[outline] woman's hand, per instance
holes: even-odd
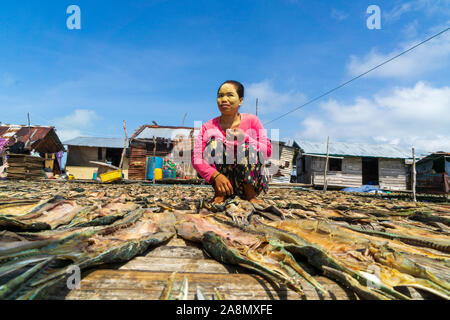
[[[223,195],[231,196],[234,192],[231,184],[228,178],[222,174],[219,173],[215,178],[214,180],[214,184],[215,188],[219,194],[217,195],[225,196]]]
[[[226,139],[229,141],[234,141],[235,139],[238,141],[243,141],[245,138],[245,134],[243,130],[239,128],[235,129],[227,129],[226,134]]]

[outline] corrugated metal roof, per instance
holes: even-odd
[[[421,159],[417,162],[417,164],[425,162],[430,160],[434,160],[439,158],[442,157],[450,157],[450,153],[444,152],[436,152],[431,154],[430,154]]]
[[[288,139],[286,140],[285,138],[285,141],[283,141],[285,145],[286,146],[294,148],[298,148],[298,145],[296,141],[292,139]]]
[[[374,157],[383,158],[400,158],[404,159],[408,158],[412,158],[412,154],[409,152],[397,146],[388,144],[382,145],[355,143],[334,142],[330,142],[329,151],[329,155],[342,156]],[[327,143],[322,143],[312,142],[301,140],[296,140],[297,143],[303,151],[305,153],[311,154],[326,155]]]
[[[138,134],[136,138],[141,139],[151,139],[154,137],[164,138],[173,140],[177,135],[182,135],[186,137],[189,137],[191,133],[192,129],[183,129],[161,128],[151,128],[147,127],[139,134]]]
[[[153,137],[158,138],[170,139],[173,140],[177,136],[181,135],[187,138],[192,135],[196,137],[200,129],[189,127],[162,126],[143,125],[139,128],[131,138],[132,139],[152,139]]]
[[[124,148],[124,138],[112,138],[92,137],[76,137],[76,138],[62,142],[66,145],[77,146],[95,147],[118,148]]]

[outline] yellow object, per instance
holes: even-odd
[[[73,166],[66,166],[66,172],[71,174],[75,176],[77,180],[91,180],[93,179],[93,175],[98,169],[99,168],[95,167]],[[128,179],[128,166],[127,162],[123,162],[127,164],[122,171],[124,177],[122,178],[127,179]]]
[[[119,180],[122,178],[122,171],[120,170],[116,170],[101,174],[100,177],[102,182],[110,182],[114,181]]]
[[[52,171],[54,167],[55,154],[53,153],[45,153],[45,162],[44,167],[46,168],[50,168]]]
[[[162,169],[158,168],[155,168],[154,174],[155,180],[158,180],[163,178],[163,173]]]
[[[75,179],[74,175],[70,174],[69,173],[69,177],[68,175],[69,180],[74,180]]]

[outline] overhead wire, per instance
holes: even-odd
[[[310,100],[298,107],[289,111],[274,119],[264,123],[263,125],[266,125],[276,121],[286,116],[291,113],[296,111],[324,97],[352,82],[377,69],[382,66],[407,53],[418,47],[423,44],[431,40],[448,31],[450,28],[447,28],[437,33],[415,45],[400,53],[377,65],[355,77],[349,80],[326,92]]]

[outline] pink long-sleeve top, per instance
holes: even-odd
[[[203,124],[197,137],[192,158],[193,166],[203,179],[210,182],[212,176],[216,170],[215,166],[207,163],[203,157],[203,152],[208,141],[212,139],[213,136],[216,141],[221,141],[226,149],[236,145],[237,147],[238,141],[226,141],[226,134],[220,126],[220,117],[216,117]],[[239,127],[245,134],[245,139],[244,141],[249,143],[258,151],[262,153],[263,157],[267,160],[271,155],[271,143],[258,117],[252,114],[241,113],[241,121]]]

